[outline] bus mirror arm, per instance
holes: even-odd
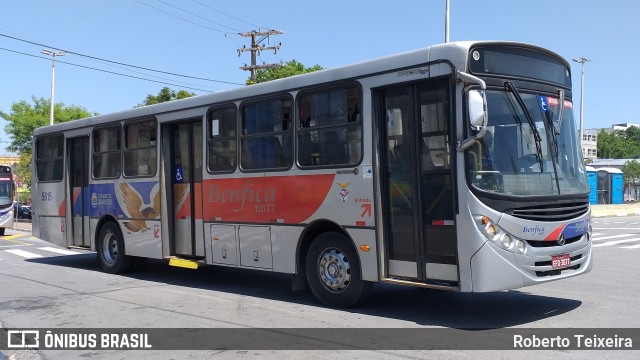
[[[464,81],[471,82],[479,85],[480,90],[469,90],[467,94],[467,101],[469,120],[471,127],[478,133],[458,143],[457,150],[461,152],[465,150],[485,135],[488,118],[486,92],[485,94],[486,86],[485,82],[481,79],[465,72],[457,71],[457,76],[459,80]]]
[[[482,126],[478,132],[474,135],[460,142],[458,142],[457,149],[460,153],[464,151],[471,146],[478,140],[482,138],[485,135],[486,131],[486,126]]]

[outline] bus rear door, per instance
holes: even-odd
[[[67,217],[68,224],[67,227],[72,238],[67,240],[68,245],[82,247],[90,247],[89,217],[90,219],[89,196],[89,136],[84,137],[67,138],[67,154],[69,154],[69,163],[68,190],[71,211]]]

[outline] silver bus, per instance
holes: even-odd
[[[165,259],[172,265],[194,268],[207,265],[247,268],[291,274],[296,289],[307,285],[321,302],[329,306],[350,307],[363,299],[374,282],[382,282],[466,292],[486,292],[517,288],[578,275],[591,270],[589,190],[574,117],[570,66],[563,58],[545,48],[514,42],[459,42],[436,45],[398,55],[226,91],[38,128],[34,133],[33,225],[34,236],[64,247],[83,247],[96,252],[101,267],[109,273],[122,273],[141,266],[148,258]]]

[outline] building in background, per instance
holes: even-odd
[[[585,162],[590,163],[597,159],[597,136],[601,129],[584,129],[582,147],[583,156],[585,160]]]

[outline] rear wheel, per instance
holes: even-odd
[[[117,224],[113,222],[109,222],[104,224],[100,232],[97,247],[97,255],[99,264],[105,272],[116,274],[129,271],[132,267],[134,259],[130,256],[125,255],[124,241],[119,228]]]
[[[0,228],[0,236],[4,236],[5,232],[5,228]]]
[[[356,252],[348,238],[338,232],[328,232],[320,235],[313,241],[308,250],[305,264],[308,283],[314,295],[325,305],[333,307],[350,307],[356,305],[364,299],[372,287],[372,283],[363,281],[358,257]]]

